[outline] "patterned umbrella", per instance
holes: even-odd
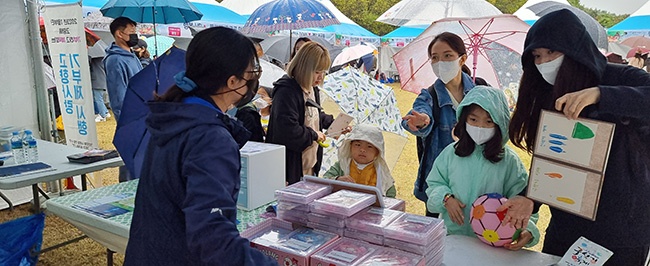
[[[341,111],[353,117],[353,124],[367,124],[376,126],[383,131],[397,134],[397,138],[406,140],[407,135],[400,124],[401,120],[401,113],[397,106],[397,101],[393,89],[385,85],[354,68],[350,67],[346,67],[327,76],[324,81],[321,91],[333,100],[339,107]],[[338,160],[337,151],[345,137],[343,136],[337,140],[330,138],[327,139],[329,147],[324,149],[324,153],[323,160],[319,174],[323,174]],[[396,146],[403,147],[407,142],[397,141],[402,143]],[[400,149],[398,147],[391,146],[391,149]]]
[[[334,24],[340,24],[339,20],[332,14],[332,12],[319,2],[314,0],[276,0],[262,5],[255,10],[250,16],[248,20],[242,29],[243,33],[268,32],[284,30],[295,30],[303,28],[318,27],[323,27]]]

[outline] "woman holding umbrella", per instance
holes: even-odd
[[[644,265],[650,244],[650,199],[648,195],[650,188],[650,124],[646,115],[650,112],[650,73],[634,67],[618,64],[608,64],[605,58],[595,45],[580,20],[569,10],[559,10],[543,16],[528,31],[522,56],[523,74],[519,88],[519,97],[510,125],[510,139],[513,144],[532,153],[535,143],[541,110],[561,111],[569,120],[581,117],[610,122],[616,124],[597,210],[598,218],[592,221],[555,208],[550,208],[552,216],[546,231],[543,252],[562,256],[573,243],[582,236],[612,251],[614,255],[607,261],[607,265]],[[512,198],[501,207],[508,210],[503,223],[510,223],[519,228],[528,221],[530,215],[534,210],[532,200],[521,196]]]
[[[174,78],[176,84],[148,105],[152,111],[146,121],[152,136],[145,157],[137,194],[124,265],[278,265],[271,258],[252,248],[249,241],[240,236],[236,226],[236,205],[240,184],[240,149],[251,134],[224,113],[230,106],[248,103],[256,90],[261,72],[253,43],[246,37],[234,30],[216,26],[199,32],[190,43],[186,55],[186,70],[177,74]]]
[[[413,104],[413,108],[403,118],[401,127],[418,137],[418,155],[420,164],[414,190],[414,195],[426,204],[428,199],[426,193],[427,186],[426,179],[435,159],[446,146],[453,142],[452,130],[456,122],[456,108],[463,99],[465,94],[475,86],[471,76],[465,73],[470,71],[465,64],[467,57],[466,47],[462,38],[455,34],[448,32],[444,32],[434,38],[429,45],[427,51],[434,73],[438,78],[433,85],[427,89],[423,89]],[[427,216],[437,217],[439,215],[426,211]]]

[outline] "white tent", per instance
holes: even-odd
[[[627,18],[608,29],[609,36],[615,36],[612,38],[620,42],[630,37],[641,36],[645,37],[649,37],[650,27],[650,0]]]
[[[246,16],[250,16],[253,12],[256,9],[260,6],[272,0],[222,0],[221,5],[241,15]],[[202,0],[205,1],[210,1],[215,2],[210,0]]]
[[[568,5],[571,5],[565,0],[529,0],[515,12],[513,14],[530,25],[532,25],[539,17],[532,12],[528,7],[541,2],[548,1],[552,1]]]
[[[34,1],[14,0],[2,0],[0,4],[0,22],[3,26],[0,30],[0,35],[10,38],[0,44],[0,79],[0,115],[0,126],[12,126],[22,129],[30,129],[42,139],[49,140],[51,127],[47,99],[47,93],[44,83],[44,74],[42,66],[42,53],[40,43],[40,34]],[[14,204],[27,202],[31,197],[31,187],[5,191],[0,191],[11,199]],[[0,210],[7,207],[4,201],[0,200]]]

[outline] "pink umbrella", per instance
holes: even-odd
[[[472,77],[482,77],[493,86],[501,88],[506,87],[513,83],[518,83],[522,73],[520,58],[526,34],[530,26],[515,16],[506,14],[493,16],[477,18],[444,18],[433,23],[413,41],[399,52],[393,56],[401,81],[402,89],[416,93],[420,93],[420,89],[429,87],[437,79],[431,68],[427,50],[428,45],[434,37],[443,32],[451,32],[461,36],[465,42],[468,54],[467,66],[472,70]]]

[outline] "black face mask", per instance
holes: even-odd
[[[242,97],[238,103],[236,105],[237,109],[247,104],[251,101],[255,94],[259,86],[259,81],[260,80],[256,79],[247,80],[243,78],[242,79],[246,80],[246,82],[245,86],[247,87],[247,91],[243,95],[238,93],[236,90],[234,91]]]
[[[137,34],[129,34],[129,40],[125,43],[130,47],[132,47],[138,44],[139,39]]]

